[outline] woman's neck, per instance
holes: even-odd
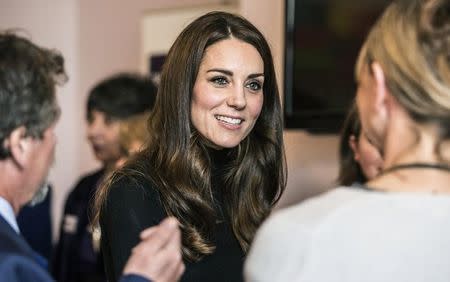
[[[384,142],[384,152],[383,156],[384,160],[384,168],[385,168],[402,163],[421,162],[438,162],[440,156],[436,154],[436,148],[439,142],[439,129],[432,126],[419,125],[413,122],[408,116],[401,115],[396,117],[390,124],[387,131]]]
[[[414,192],[437,193],[441,193],[450,194],[450,170],[428,167],[419,167],[405,167],[388,171],[372,180],[367,183],[368,186],[376,190],[395,192]]]
[[[405,192],[420,192],[443,193],[450,194],[450,160],[444,158],[450,149],[448,144],[439,146],[439,141],[437,132],[433,128],[427,127],[414,127],[409,124],[402,127],[390,128],[390,134],[386,135],[383,173],[368,183],[369,187],[379,190]]]

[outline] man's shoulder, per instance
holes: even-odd
[[[18,282],[19,281],[36,281],[40,282],[47,281],[52,281],[52,279],[47,272],[32,259],[28,257],[18,254],[10,252],[6,252],[0,251],[0,277],[2,277],[2,281]]]
[[[10,229],[12,230],[12,228],[2,215],[0,212],[0,233],[4,233],[2,231]]]
[[[0,252],[10,252],[28,254],[31,250],[27,244],[21,236],[14,231],[10,225],[0,216]]]

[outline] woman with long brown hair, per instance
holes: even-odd
[[[251,23],[239,16],[222,12],[212,12],[197,19],[185,28],[171,47],[163,69],[156,104],[149,120],[150,139],[145,149],[112,176],[99,192],[96,199],[96,209],[102,232],[101,246],[104,256],[109,281],[115,282],[138,238],[139,230],[156,224],[169,214],[179,220],[182,231],[182,253],[187,266],[182,281],[241,281],[243,260],[256,231],[284,190],[286,176],[282,132],[282,117],[278,90],[270,48],[263,36]]]

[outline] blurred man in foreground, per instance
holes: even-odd
[[[11,33],[0,33],[0,204],[0,277],[6,281],[53,281],[41,265],[41,261],[24,240],[17,225],[16,217],[21,208],[28,203],[35,203],[42,195],[46,177],[53,160],[56,141],[54,130],[59,114],[59,109],[55,95],[55,84],[63,84],[67,79],[64,69],[64,58],[57,52],[36,46],[28,40]],[[121,282],[168,281],[177,281],[184,269],[180,252],[180,233],[175,220],[167,219],[159,225],[141,232],[141,242],[134,249],[121,278]]]

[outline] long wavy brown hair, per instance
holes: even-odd
[[[156,104],[149,120],[150,138],[145,150],[138,154],[124,167],[113,175],[98,191],[95,202],[95,216],[94,220],[98,221],[106,201],[109,189],[113,183],[122,177],[133,179],[144,176],[157,187],[163,207],[168,215],[174,216],[180,221],[182,232],[182,249],[184,258],[191,261],[196,261],[213,252],[215,247],[211,241],[217,217],[213,203],[211,181],[211,169],[212,163],[210,151],[190,121],[190,112],[191,98],[199,67],[205,52],[208,47],[218,42],[232,37],[250,44],[256,48],[264,62],[263,106],[259,117],[251,133],[236,147],[229,151],[231,160],[226,169],[223,195],[226,208],[229,214],[233,231],[243,250],[247,251],[257,229],[280,197],[286,185],[286,169],[283,142],[283,130],[281,106],[272,57],[270,49],[263,35],[247,20],[239,16],[223,12],[212,12],[198,18],[184,29],[171,48],[163,68]]]

